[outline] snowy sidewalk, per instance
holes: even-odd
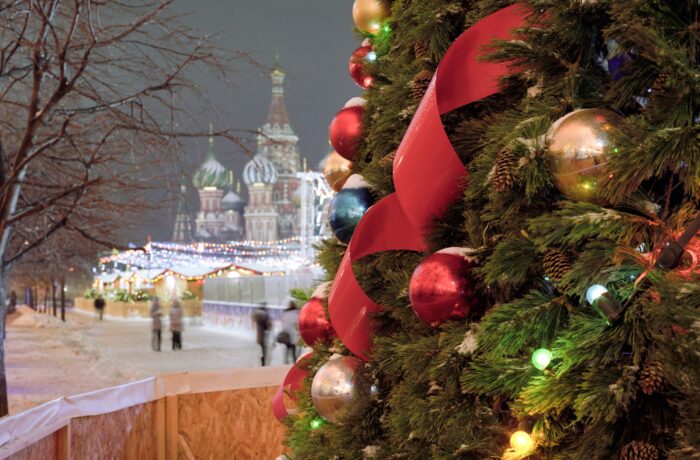
[[[150,321],[109,320],[99,321],[94,317],[69,311],[66,324],[51,316],[37,313],[27,307],[19,307],[19,312],[8,317],[6,348],[6,363],[11,414],[62,396],[75,394],[124,383],[163,373],[255,367],[259,365],[260,348],[253,340],[199,326],[186,326],[183,335],[183,351],[175,352],[170,351],[170,332],[163,331],[162,352],[153,352],[150,347]],[[282,346],[275,346],[272,352],[272,365],[283,364]]]

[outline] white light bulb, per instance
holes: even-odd
[[[589,287],[586,293],[586,298],[589,303],[592,304],[599,298],[609,292],[604,286],[596,284]]]

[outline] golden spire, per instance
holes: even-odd
[[[210,122],[209,127],[209,145],[212,149],[213,147],[214,142],[213,131],[213,124],[214,123]]]

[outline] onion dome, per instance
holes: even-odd
[[[260,154],[257,154],[252,160],[247,163],[243,171],[243,178],[244,182],[247,186],[258,184],[273,184],[277,182],[278,174],[274,166],[267,158]]]
[[[234,210],[239,211],[244,207],[244,203],[240,196],[232,190],[228,190],[230,191],[222,198],[221,204],[223,209],[227,211],[230,210]]]
[[[209,142],[209,149],[204,162],[196,172],[193,177],[193,183],[196,188],[201,190],[202,189],[212,187],[224,189],[228,184],[228,172],[224,166],[216,159],[213,149],[213,137],[210,137]]]

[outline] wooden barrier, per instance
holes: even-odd
[[[271,401],[289,366],[166,375],[55,401],[0,420],[0,457],[14,460],[47,459],[68,460],[108,458],[113,459],[215,459],[266,460],[274,459],[283,452],[284,426],[275,419],[270,408]]]
[[[150,302],[122,302],[105,299],[105,309],[104,313],[109,316],[126,318],[133,317],[141,317],[146,318],[150,317]],[[198,317],[202,315],[202,300],[184,300],[180,301],[183,311],[184,317]],[[95,314],[94,299],[90,299],[78,297],[74,299],[75,308]],[[167,316],[171,302],[162,302],[163,315]]]

